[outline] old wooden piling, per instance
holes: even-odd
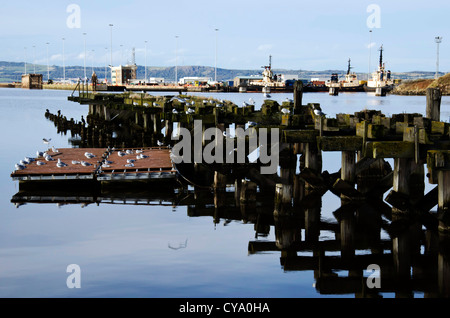
[[[429,118],[434,121],[440,121],[440,112],[441,96],[441,92],[439,88],[427,88],[426,93],[426,117]]]

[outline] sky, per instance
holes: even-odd
[[[131,52],[135,47],[135,60],[138,65],[163,67],[179,65],[199,65],[230,69],[259,69],[269,63],[269,56],[272,56],[272,67],[276,69],[313,70],[317,71],[334,69],[345,70],[350,57],[354,72],[373,71],[376,67],[379,55],[378,49],[383,44],[386,67],[394,72],[423,71],[436,71],[437,51],[436,36],[443,37],[439,47],[439,71],[450,72],[450,2],[442,0],[379,1],[375,0],[305,1],[230,0],[224,1],[202,0],[129,0],[125,1],[85,0],[54,1],[42,0],[38,1],[2,1],[0,16],[0,61],[36,63],[55,65],[104,66],[111,63],[111,54],[113,65],[125,64],[131,60]]]

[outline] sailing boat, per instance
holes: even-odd
[[[382,44],[379,50],[380,52],[379,64],[378,69],[372,73],[372,78],[368,81],[365,87],[366,92],[374,92],[378,89],[381,89],[385,91],[389,91],[393,89],[394,83],[393,79],[391,77],[391,71],[385,69],[385,65],[383,62],[383,46]]]

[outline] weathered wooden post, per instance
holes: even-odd
[[[426,93],[426,117],[429,118],[434,121],[440,121],[440,112],[441,96],[441,92],[439,88],[427,88]]]
[[[296,114],[300,113],[300,111],[302,104],[303,86],[303,85],[302,81],[298,80],[294,83],[294,114]]]

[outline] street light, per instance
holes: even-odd
[[[368,68],[369,66],[368,72],[368,76],[367,81],[368,83],[370,79],[371,67],[371,55],[372,39],[372,30],[369,30],[370,35],[369,46],[369,59]]]
[[[63,44],[63,52],[62,56],[63,62],[63,80],[65,84],[65,38],[62,38]]]
[[[177,69],[178,63],[178,40],[179,36],[175,36],[176,40],[176,59],[175,63],[176,61],[175,70],[175,85],[177,85],[178,81]]]
[[[215,82],[217,82],[217,34],[219,30],[220,29],[215,29],[216,33],[215,31],[216,35],[215,52]]]
[[[27,74],[27,61],[26,63],[27,57],[27,47],[24,47],[25,59],[24,67],[25,69],[24,74]]]
[[[87,78],[86,69],[86,34],[88,33],[83,33],[84,37],[84,78],[85,82]]]
[[[109,24],[110,28],[110,67],[112,68],[113,65],[112,60],[112,30],[113,24]],[[111,72],[111,84],[112,82],[112,70]]]
[[[48,54],[49,44],[51,43],[47,42],[46,41],[47,49],[47,69],[48,77],[48,81],[50,80],[49,75],[49,52]]]
[[[147,41],[145,41],[145,72],[144,83],[146,86],[147,82]]]
[[[442,37],[441,36],[437,36],[436,38],[435,36],[435,41],[437,44],[437,53],[436,70],[435,78],[436,80],[439,76],[438,74],[439,72],[439,45],[442,41]]]
[[[33,47],[33,53],[34,55],[33,60],[34,74],[36,74],[36,47],[35,45],[31,46]]]

